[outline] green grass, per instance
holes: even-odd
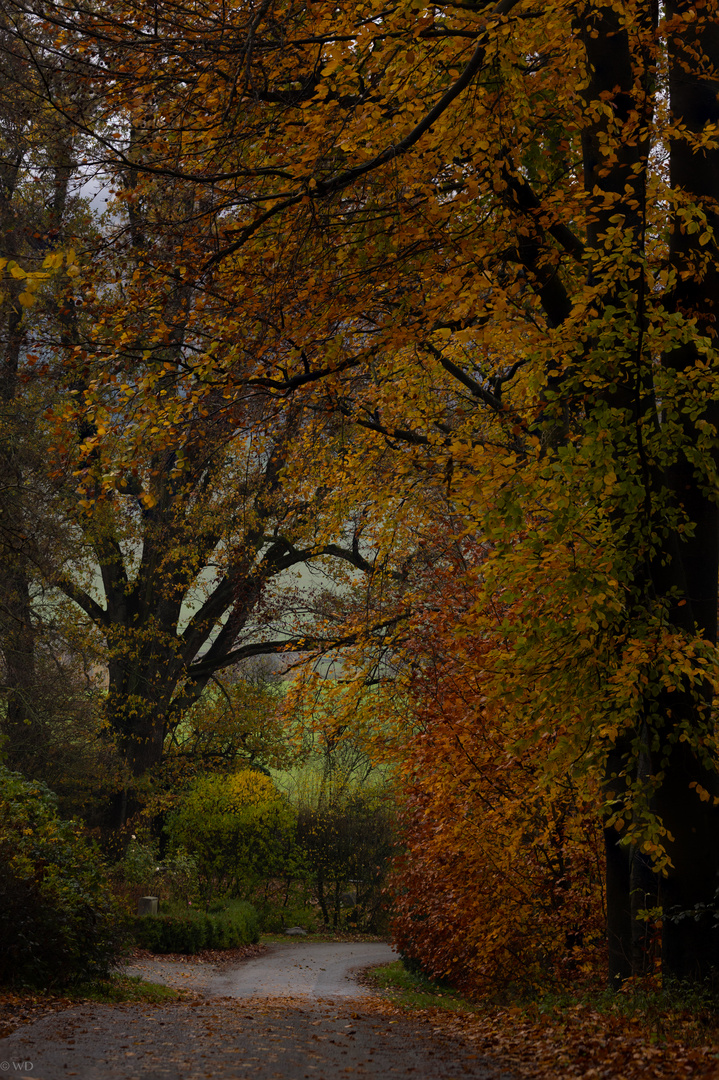
[[[404,966],[402,961],[398,960],[366,971],[366,978],[375,986],[389,995],[394,1002],[404,1007],[414,1009],[437,1008],[452,1012],[476,1010],[476,1006],[464,998],[459,993],[424,976],[409,972]]]
[[[104,979],[99,979],[77,984],[63,992],[63,996],[72,1000],[85,1001],[93,1001],[101,1003],[144,1003],[159,1004],[183,999],[184,992],[159,984],[146,982],[139,977],[120,974],[116,974]]]
[[[611,989],[576,991],[546,991],[533,999],[517,1002],[527,1015],[538,1020],[545,1016],[557,1016],[579,1008],[590,1009],[604,1016],[615,1016],[661,1030],[665,1026],[690,1023],[698,1027],[719,1029],[719,996],[715,989],[680,984],[661,988],[628,984],[618,993]]]

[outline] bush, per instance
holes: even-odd
[[[200,895],[207,905],[216,894],[261,902],[261,893],[267,891],[274,880],[285,877],[296,850],[294,812],[269,778],[256,771],[244,770],[230,775],[209,775],[196,781],[177,809],[169,816],[167,826],[173,854],[184,853],[196,860]]]
[[[123,879],[127,884],[148,887],[154,882],[158,867],[159,859],[157,843],[141,843],[133,836],[127,848],[124,859],[119,863],[117,868]]]
[[[28,781],[0,764],[0,981],[49,986],[105,975],[120,954],[124,936],[118,908],[105,877],[105,869],[97,849],[80,835],[78,823],[59,819],[56,798],[44,784]]]
[[[390,861],[395,853],[395,829],[389,808],[371,792],[358,791],[331,805],[301,808],[298,820],[298,835],[310,873],[311,890],[321,910],[325,923],[336,929],[342,924],[352,929],[385,932],[387,925],[383,891]]]
[[[179,914],[173,913],[155,915],[137,916],[134,921],[135,937],[137,944],[155,953],[194,953],[204,948],[227,949],[258,941],[259,923],[257,913],[251,904],[243,902],[228,905],[227,909],[216,913],[187,910]]]
[[[315,933],[319,929],[317,912],[311,907],[306,906],[270,906],[264,911],[260,913],[260,924],[263,932],[273,934],[282,933],[285,928],[295,926],[300,926],[310,933]]]
[[[155,841],[140,842],[133,835],[124,858],[114,868],[115,889],[122,894],[130,913],[134,913],[140,895],[156,895],[165,901],[180,902],[187,908],[199,899],[197,861],[191,856],[181,852],[161,861],[158,852],[159,844]]]

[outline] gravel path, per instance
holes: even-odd
[[[445,1038],[425,1019],[399,1018],[385,1009],[383,1002],[351,979],[351,970],[393,958],[389,947],[380,944],[342,945],[304,943],[275,946],[264,957],[246,962],[231,970],[214,970],[208,965],[155,960],[133,964],[138,974],[197,991],[196,1000],[170,1005],[79,1006],[44,1018],[0,1041],[0,1075],[18,1073],[39,1080],[196,1080],[336,1080],[354,1076],[376,1078],[403,1077],[412,1080],[512,1080],[497,1062],[476,1055],[470,1042]]]
[[[380,942],[338,943],[318,943],[301,941],[273,945],[263,956],[245,961],[233,969],[216,969],[187,962],[168,962],[157,958],[135,962],[126,969],[128,973],[178,988],[190,989],[206,995],[236,998],[285,997],[308,999],[357,999],[371,996],[371,991],[352,980],[352,972],[360,968],[390,962],[396,958],[396,952],[388,945]]]

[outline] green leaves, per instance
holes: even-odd
[[[118,909],[105,877],[105,868],[95,847],[84,839],[78,823],[59,819],[56,807],[56,798],[43,784],[30,782],[0,765],[0,863],[4,869],[0,882],[0,980],[47,986],[58,985],[107,973],[121,951],[124,936]]]

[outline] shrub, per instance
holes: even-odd
[[[227,949],[258,941],[259,923],[257,913],[251,904],[243,902],[228,905],[227,909],[216,913],[187,910],[179,914],[172,913],[156,915],[139,916],[134,919],[135,937],[137,944],[155,953],[194,953],[204,948]]]
[[[179,806],[169,817],[167,826],[173,853],[184,852],[196,860],[200,894],[207,905],[217,894],[255,901],[274,879],[283,877],[296,849],[294,812],[269,778],[256,771],[244,770],[231,775],[209,775],[196,781]]]
[[[310,933],[315,933],[319,929],[317,912],[311,906],[281,906],[277,905],[269,907],[264,911],[260,913],[260,920],[261,928],[264,933],[282,933],[285,928],[299,925]]]
[[[352,928],[382,932],[386,929],[383,890],[391,858],[395,852],[395,832],[392,818],[387,806],[371,792],[358,791],[331,805],[317,808],[303,807],[299,813],[298,834],[309,869],[311,889],[326,924],[336,928],[342,923]]]
[[[133,835],[123,860],[114,869],[116,890],[122,894],[131,913],[135,911],[138,898],[143,894],[155,895],[171,902],[181,901],[187,908],[198,899],[198,884],[197,863],[194,857],[180,851],[161,861],[158,852],[159,845],[155,841],[141,842]]]
[[[38,985],[55,985],[105,974],[120,954],[124,936],[117,906],[105,877],[105,869],[97,849],[80,835],[77,823],[59,819],[56,798],[44,784],[28,781],[0,764],[0,982],[10,981]]]
[[[156,843],[141,843],[133,836],[128,846],[124,858],[118,867],[124,881],[130,885],[140,885],[148,888],[154,880],[157,871],[159,859]]]

